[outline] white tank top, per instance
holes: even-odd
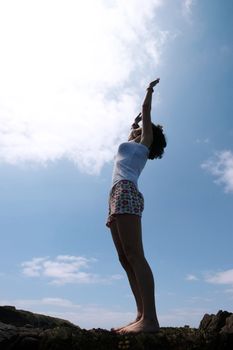
[[[133,182],[138,189],[137,181],[147,161],[148,157],[149,151],[148,147],[140,143],[137,143],[133,141],[128,141],[130,142],[125,142],[119,145],[118,151],[114,159],[114,164],[112,178],[112,187],[121,180],[129,180]]]

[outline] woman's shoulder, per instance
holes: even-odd
[[[127,142],[131,144],[133,149],[135,150],[135,149],[140,151],[144,153],[144,152],[147,153],[149,152],[149,147],[145,144],[141,142],[136,142],[132,140],[132,141]]]
[[[149,148],[152,142],[148,140],[144,139],[143,138],[140,142],[140,144],[144,146],[149,150]]]
[[[145,149],[149,151],[149,148],[148,143],[144,143],[143,141],[139,143],[137,143],[145,148]]]
[[[145,143],[141,142],[139,143],[132,140],[124,142],[122,142],[119,146],[120,149],[125,148],[134,149],[138,148],[139,149],[143,149],[149,151],[149,148]]]

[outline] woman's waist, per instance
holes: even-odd
[[[135,177],[119,176],[117,176],[112,179],[112,188],[116,185],[123,181],[123,184],[125,181],[125,185],[127,183],[131,184],[138,190],[137,178]]]
[[[137,184],[135,184],[132,180],[128,179],[122,179],[113,184],[110,190],[110,197],[112,193],[119,190],[119,189],[124,190],[129,190],[129,192],[134,191],[132,192],[136,192],[142,195],[142,194],[139,190]]]

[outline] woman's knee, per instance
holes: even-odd
[[[127,257],[123,252],[122,254],[118,254],[118,257],[119,261],[123,267],[128,267],[129,265],[129,261]]]
[[[146,262],[146,259],[143,252],[133,251],[133,250],[128,252],[127,257],[129,264],[133,266],[136,264],[140,264],[141,265]]]

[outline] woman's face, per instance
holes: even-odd
[[[132,140],[139,143],[141,139],[142,129],[141,127],[140,127],[136,129],[132,129],[128,138],[128,141],[131,141]]]

